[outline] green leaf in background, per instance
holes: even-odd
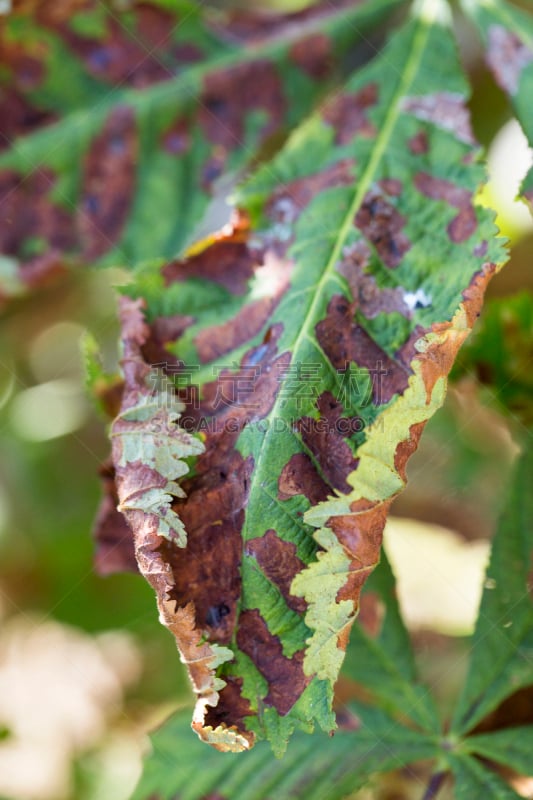
[[[221,754],[204,747],[190,735],[189,718],[187,712],[179,712],[172,717],[151,737],[152,751],[146,761],[143,775],[131,800],[170,800],[178,795],[181,800],[197,800],[213,795],[219,800],[264,800],[269,796],[280,800],[301,797],[311,800],[340,800],[363,785],[373,774],[389,771],[403,765],[434,757],[436,744],[431,737],[402,727],[378,710],[359,706],[346,715],[353,730],[340,730],[332,737],[295,735],[283,759],[275,759],[266,744],[259,744],[244,758],[234,754]]]
[[[490,299],[487,303],[480,321],[457,361],[451,377],[459,378],[464,374],[473,373],[479,383],[487,387],[489,400],[495,399],[503,412],[510,412],[516,420],[530,427],[533,423],[533,377],[531,369],[533,354],[533,294],[525,291],[516,295],[499,299]]]
[[[133,342],[147,369],[156,367],[175,383],[185,407],[180,424],[202,436],[206,451],[190,463],[191,472],[181,483],[186,495],[171,506],[188,532],[184,549],[154,537],[146,548],[149,523],[140,518],[132,527],[143,574],[155,585],[162,619],[175,635],[184,660],[190,667],[198,698],[192,726],[204,740],[222,749],[242,749],[265,737],[280,755],[294,729],[334,728],[331,699],[364,582],[378,562],[383,527],[390,503],[406,482],[405,467],[427,420],[443,402],[448,372],[480,309],[485,285],[504,259],[491,214],[472,202],[485,177],[464,104],[468,91],[458,62],[445,3],[423,0],[378,58],[354,74],[345,87],[297,129],[276,156],[243,186],[233,224],[196,248],[187,260],[143,267],[124,291],[145,309],[149,335],[137,337],[137,326],[123,319],[125,353]],[[415,689],[407,704],[421,726],[433,729],[435,714]],[[135,475],[124,469],[120,481],[135,493]],[[133,390],[137,377],[129,371],[128,387]],[[192,657],[198,644],[202,657]]]
[[[455,779],[454,796],[455,800],[519,800],[519,796],[499,776],[485,768],[480,762],[469,756],[461,754],[449,754],[449,762]]]
[[[388,14],[399,0],[334,5],[322,2],[296,15],[264,17],[245,12],[233,16],[202,9],[201,4],[180,0],[170,3],[138,3],[110,8],[103,2],[43,4],[35,14],[20,9],[0,18],[3,139],[0,148],[0,249],[5,295],[16,294],[48,278],[68,263],[102,263],[132,267],[144,259],[172,258],[196,237],[213,194],[218,194],[218,218],[225,208],[215,183],[223,173],[227,187],[263,146],[270,150],[311,109],[339,70],[348,47],[357,47],[365,30]]]
[[[533,94],[533,16],[502,0],[462,0],[462,4],[467,14],[470,15],[480,30],[486,48],[485,59],[497,82],[509,97],[513,108],[531,147],[533,144],[533,105],[531,101]],[[533,167],[528,173],[521,186],[521,194],[533,210]]]
[[[440,732],[440,723],[429,691],[418,683],[411,642],[402,620],[396,598],[395,579],[383,552],[380,564],[369,578],[361,598],[361,607],[359,617],[352,629],[341,674],[357,682],[365,692],[371,692],[372,702],[396,718],[409,719],[424,730]]]
[[[533,550],[533,497],[531,490],[533,475],[533,449],[527,440],[526,448],[515,466],[514,478],[493,545],[476,627],[472,640],[472,653],[467,677],[452,720],[452,731],[462,734],[472,729],[507,697],[522,687],[533,686],[533,602],[531,596],[531,558]]]
[[[533,726],[518,726],[504,730],[496,731],[486,734],[472,735],[465,740],[462,750],[467,748],[470,752],[499,763],[517,771],[521,775],[533,777]]]

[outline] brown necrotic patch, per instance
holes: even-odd
[[[55,119],[55,114],[40,105],[34,94],[31,99],[26,95],[30,92],[35,93],[44,80],[46,72],[44,61],[47,54],[47,46],[43,43],[10,42],[0,31],[1,44],[0,51],[0,67],[5,76],[0,81],[0,118],[2,122],[0,136],[0,150],[10,147],[15,138],[28,132],[32,132]]]
[[[374,246],[384,264],[391,268],[397,267],[405,254],[410,248],[411,244],[403,231],[406,220],[386,198],[384,192],[376,187],[367,192],[360,208],[355,217],[354,224],[361,232]]]
[[[179,549],[164,540],[160,548],[164,561],[171,566],[175,584],[171,596],[179,606],[184,606],[192,600],[195,607],[196,624],[201,629],[205,629],[212,640],[226,644],[230,642],[235,625],[237,605],[241,590],[240,568],[242,547],[241,531],[244,520],[244,507],[247,501],[250,476],[253,464],[251,459],[245,460],[233,449],[234,442],[230,440],[225,444],[219,441],[216,447],[208,440],[209,448],[196,464],[197,475],[182,484],[188,498],[173,504],[187,531],[187,545],[185,549]]]
[[[236,449],[236,443],[241,431],[250,420],[265,416],[272,408],[280,386],[280,377],[290,360],[288,352],[276,357],[276,334],[269,338],[265,362],[268,366],[251,385],[242,378],[230,384],[237,392],[229,394],[222,374],[210,386],[200,408],[189,407],[182,413],[197,423],[209,421],[204,430],[205,452],[196,459],[193,475],[181,483],[187,497],[175,501],[173,507],[183,522],[188,535],[186,548],[180,549],[167,542],[162,542],[160,549],[164,561],[171,566],[174,582],[171,597],[181,607],[193,601],[197,626],[206,632],[210,640],[230,644],[235,627],[237,606],[241,592],[241,565],[242,543],[241,532],[249,493],[253,462],[251,457],[244,459]]]
[[[397,197],[401,195],[403,188],[403,184],[400,180],[393,178],[384,178],[379,181],[378,184],[385,193],[386,194],[395,197]]]
[[[317,324],[316,331],[318,342],[336,370],[340,372],[345,371],[351,362],[358,367],[366,367],[373,378],[373,403],[379,405],[388,402],[396,393],[401,394],[407,386],[410,371],[403,363],[391,359],[354,319],[358,303],[350,303],[343,295],[334,295],[329,304],[326,318]]]
[[[133,534],[124,516],[117,508],[119,501],[115,481],[115,470],[111,463],[106,463],[100,470],[104,494],[97,515],[94,526],[93,537],[96,543],[95,566],[99,575],[107,575],[119,572],[137,572],[138,568],[135,555]]]
[[[192,278],[203,280],[208,280],[222,286],[234,295],[244,295],[247,289],[249,281],[256,269],[261,263],[259,254],[255,253],[249,249],[245,241],[239,241],[240,234],[236,233],[234,238],[223,238],[214,242],[204,250],[183,260],[175,260],[164,267],[162,272],[166,285]]]
[[[499,25],[491,25],[488,31],[488,46],[486,54],[486,60],[498,83],[503,89],[514,96],[518,91],[522,74],[526,67],[533,62],[533,50],[529,47],[514,33]]]
[[[488,243],[485,239],[482,242],[474,247],[473,253],[475,257],[482,258],[485,256],[488,250]]]
[[[138,145],[134,111],[131,107],[119,106],[110,113],[101,133],[94,139],[84,159],[83,172],[83,187],[79,201],[78,222],[83,251],[86,258],[91,259],[101,256],[115,245],[119,240],[128,217],[134,194]]]
[[[329,392],[325,392],[320,395],[316,403],[320,416],[318,420],[310,417],[303,417],[295,423],[295,428],[299,433],[305,445],[311,452],[317,461],[324,477],[332,487],[343,492],[350,491],[350,487],[346,482],[346,478],[356,467],[358,463],[345,439],[361,429],[361,423],[358,417],[350,418],[343,417],[343,405]]]
[[[267,323],[289,286],[289,279],[293,266],[292,262],[280,260],[267,253],[265,263],[254,270],[257,288],[265,278],[268,282],[268,295],[247,304],[230,319],[223,323],[203,329],[196,336],[194,340],[200,360],[204,363],[214,360],[232,351],[256,336]],[[261,363],[273,353],[272,349],[283,329],[278,325],[268,329],[263,342],[257,347],[246,353],[243,359],[243,365],[251,366]]]
[[[181,483],[187,497],[175,501],[173,507],[187,529],[187,546],[182,550],[163,540],[160,549],[163,560],[171,566],[174,582],[171,596],[180,608],[193,601],[197,627],[206,631],[211,640],[228,644],[235,628],[237,606],[241,590],[240,568],[242,548],[241,531],[244,520],[244,509],[247,503],[253,462],[252,458],[244,459],[235,448],[236,441],[247,419],[245,410],[225,406],[222,410],[223,420],[219,426],[207,426],[204,432],[205,452],[197,458],[193,475]],[[187,408],[183,415],[199,421],[204,417],[201,409]]]
[[[161,143],[164,150],[168,153],[174,156],[180,156],[187,152],[190,148],[191,140],[189,129],[189,123],[187,119],[180,117],[172,123],[173,124],[164,131],[161,137]]]
[[[234,676],[225,676],[224,679],[226,685],[221,691],[219,695],[219,700],[216,707],[212,708],[208,708],[205,720],[205,725],[209,725],[215,728],[221,725],[228,727],[235,727],[239,730],[245,730],[246,726],[245,721],[247,717],[255,715],[250,705],[249,701],[242,696],[242,679]]]
[[[417,190],[425,196],[435,200],[443,200],[458,210],[458,214],[454,217],[447,227],[449,237],[455,243],[460,243],[468,239],[475,231],[477,227],[477,220],[471,194],[467,189],[462,188],[451,182],[431,175],[424,172],[415,175],[414,184]]]
[[[36,130],[53,121],[56,117],[53,113],[38,107],[12,88],[8,87],[0,87],[0,118],[2,122],[2,130],[0,134],[0,150],[6,149],[12,146],[13,142],[17,137]]]
[[[399,443],[396,449],[394,457],[394,467],[403,482],[407,482],[406,466],[409,459],[416,450],[422,433],[425,426],[426,422],[412,424],[409,429],[409,438]]]
[[[427,134],[423,129],[409,139],[408,144],[410,150],[414,155],[418,155],[425,154],[429,151],[429,142]]]
[[[176,367],[182,363],[167,349],[167,345],[174,344],[195,321],[195,317],[182,315],[156,318],[150,326],[149,335],[141,351],[146,362],[154,366],[159,366],[164,372],[169,366]]]
[[[248,655],[268,683],[269,691],[264,701],[265,705],[274,707],[281,716],[286,715],[297,701],[310,681],[305,675],[303,669],[304,651],[298,651],[290,659],[284,655],[281,643],[277,637],[270,633],[266,624],[258,609],[244,610],[240,615],[238,623],[237,643],[240,650]]]
[[[322,479],[309,456],[304,453],[295,453],[289,460],[282,469],[278,482],[278,500],[285,501],[297,495],[304,495],[313,506],[322,501],[326,500],[330,490],[328,484]]]
[[[382,313],[398,312],[406,316],[409,316],[409,309],[404,300],[404,293],[400,287],[390,288],[380,288],[372,275],[365,272],[371,263],[371,251],[364,241],[360,240],[352,245],[344,248],[343,257],[338,267],[338,271],[346,278],[352,294],[352,298],[363,315],[367,318],[373,318]]]
[[[277,222],[288,224],[294,222],[316,195],[329,188],[352,185],[355,179],[354,172],[355,160],[351,158],[345,158],[316,173],[285,183],[276,190],[266,204],[266,212],[270,218]]]
[[[73,250],[75,243],[71,214],[68,210],[50,197],[56,181],[55,176],[49,168],[41,168],[25,176],[12,170],[6,170],[0,173],[0,249],[2,253],[19,258],[23,263],[28,274],[22,277],[30,286],[38,283],[60,262],[62,253]],[[28,240],[34,241],[38,252],[28,249]]]
[[[309,76],[316,79],[324,79],[330,72],[333,66],[333,61],[331,49],[331,41],[325,34],[317,33],[313,33],[301,39],[293,44],[289,51],[289,58],[292,61]]]
[[[340,93],[327,103],[323,111],[323,118],[325,122],[333,127],[335,131],[335,143],[342,145],[347,144],[357,135],[369,138],[375,136],[377,132],[375,126],[368,118],[368,110],[377,104],[378,96],[378,89],[377,84],[371,83],[354,93]]]
[[[278,302],[272,298],[263,298],[245,306],[231,319],[220,325],[209,327],[199,332],[195,338],[195,343],[201,363],[206,363],[216,359],[225,354],[230,352],[259,333],[270,317],[273,310]]]
[[[136,3],[130,12],[128,21],[132,26],[130,31],[118,14],[108,14],[105,33],[102,37],[83,35],[73,30],[68,19],[44,22],[47,26],[56,29],[72,51],[82,60],[87,71],[91,76],[103,82],[117,86],[124,85],[140,88],[171,78],[177,67],[199,59],[202,54],[193,46],[188,46],[186,54],[172,39],[177,19],[175,15],[161,8],[156,8],[146,3]]]
[[[246,362],[247,354],[243,357],[240,369],[235,371],[227,368],[221,370],[216,380],[203,385],[201,403],[198,413],[216,426],[217,430],[225,428],[229,430],[240,429],[250,421],[263,418],[270,412],[280,388],[283,377],[290,363],[290,353],[286,352],[274,359],[273,355],[276,351],[276,341],[272,340],[264,352],[261,346],[248,352],[260,351],[261,361],[251,364]]]
[[[337,594],[337,602],[344,600],[350,600],[354,602],[354,611],[358,608],[361,590],[367,578],[378,562],[382,539],[382,534],[386,518],[391,501],[379,504],[368,504],[363,501],[361,505],[355,504],[352,508],[352,514],[348,515],[333,517],[328,521],[327,526],[331,528],[350,560],[349,576],[347,581]],[[339,648],[346,649],[349,632],[346,628],[339,638]]]
[[[453,322],[434,323],[431,330],[437,334],[438,340],[426,350],[418,354],[418,358],[422,365],[422,372],[428,403],[435,385],[438,380],[449,373],[457,355],[458,351],[480,314],[486,286],[496,271],[496,265],[492,263],[485,263],[481,269],[474,274],[470,284],[463,293],[463,305],[466,316],[467,326],[449,338],[442,336],[452,329]]]
[[[371,638],[375,639],[379,638],[386,612],[385,606],[379,595],[375,592],[366,591],[361,595],[359,615],[358,614],[357,623],[365,632]]]
[[[431,123],[454,134],[460,140],[468,144],[474,144],[474,138],[471,128],[469,112],[465,105],[463,96],[457,93],[445,92],[437,92],[432,94],[404,98],[402,105],[403,110],[417,118]]]
[[[246,544],[246,554],[254,557],[265,576],[279,589],[288,607],[301,615],[305,613],[308,605],[304,599],[291,595],[290,590],[291,584],[295,576],[304,569],[305,565],[297,555],[296,544],[280,539],[273,529],[268,529],[262,537],[253,539]]]
[[[199,120],[205,135],[211,143],[232,150],[243,146],[246,116],[253,111],[262,111],[267,115],[267,121],[262,128],[262,139],[277,131],[283,120],[286,104],[281,80],[274,65],[265,58],[217,72],[210,73],[205,79],[204,88],[200,101]]]

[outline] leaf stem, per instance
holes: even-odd
[[[447,770],[440,772],[434,773],[431,777],[424,794],[422,800],[432,800],[436,797],[442,786],[448,774]]]

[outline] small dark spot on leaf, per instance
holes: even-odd
[[[210,191],[213,183],[220,177],[223,172],[225,164],[225,155],[221,154],[215,154],[207,160],[202,169],[201,178],[201,182],[202,188],[206,191]]]
[[[237,644],[244,653],[249,656],[268,683],[269,691],[264,701],[266,705],[274,706],[280,715],[285,716],[296,702],[311,679],[303,673],[304,650],[298,651],[290,658],[284,656],[280,640],[270,632],[258,609],[242,611],[238,621]]]
[[[447,229],[451,240],[456,243],[461,243],[470,237],[477,228],[477,220],[472,201],[472,196],[469,191],[449,181],[436,177],[424,172],[416,174],[414,181],[415,188],[427,197],[436,200],[443,200],[460,211],[449,224]]]
[[[379,185],[383,190],[387,194],[395,197],[400,196],[403,188],[403,184],[400,180],[392,178],[387,178],[379,181]]]
[[[304,495],[313,505],[328,498],[329,486],[320,476],[309,456],[304,453],[297,453],[292,456],[283,468],[278,481],[278,499],[285,501],[296,495]]]
[[[391,203],[387,200],[382,192],[375,188],[368,191],[354,221],[356,226],[375,247],[384,264],[391,268],[397,267],[405,254],[410,249],[411,244],[403,232],[406,220]]]
[[[326,106],[323,113],[324,120],[335,129],[335,140],[337,144],[346,145],[357,135],[365,137],[372,137],[377,133],[374,124],[369,120],[367,110],[377,103],[378,95],[378,85],[372,82],[355,93],[338,93]]]
[[[208,140],[216,145],[220,145],[231,150],[242,146],[245,128],[245,118],[250,111],[259,110],[266,112],[268,119],[262,131],[262,138],[274,132],[279,126],[284,116],[285,104],[281,80],[272,62],[265,60],[258,60],[206,75],[199,113],[200,123]]]
[[[223,618],[230,614],[230,610],[228,606],[222,603],[222,604],[215,606],[211,606],[208,610],[205,621],[207,626],[212,627],[218,627]]]
[[[429,143],[427,135],[425,131],[421,130],[410,139],[408,143],[409,148],[412,153],[416,155],[419,155],[427,153],[429,149]]]
[[[326,35],[320,33],[316,33],[304,37],[292,45],[289,52],[290,59],[299,67],[312,78],[321,79],[325,78],[331,70],[333,64],[331,54],[331,43],[329,39]]]
[[[165,151],[173,155],[180,155],[188,151],[190,144],[190,136],[188,128],[188,124],[185,119],[180,118],[169,128],[162,134],[162,145]]]
[[[278,587],[289,608],[301,614],[307,610],[307,604],[303,598],[291,595],[290,590],[293,579],[300,571],[304,569],[305,565],[297,555],[296,545],[280,538],[274,530],[270,529],[261,537],[253,539],[246,544],[246,552],[255,558],[262,571],[269,580]]]

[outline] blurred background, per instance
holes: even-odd
[[[0,798],[14,800],[127,800],[140,774],[142,754],[148,746],[147,732],[173,709],[190,701],[189,689],[170,635],[159,625],[152,589],[138,575],[95,576],[91,530],[100,495],[98,468],[108,454],[105,423],[87,397],[80,340],[87,330],[99,340],[109,372],[117,368],[117,329],[114,286],[124,281],[121,271],[73,272],[57,284],[5,307],[1,321],[0,368],[0,742]],[[489,546],[509,469],[517,452],[520,422],[499,412],[498,406],[467,369],[451,387],[445,408],[430,422],[409,468],[410,486],[395,504],[385,543],[399,582],[400,601],[416,647],[422,673],[445,708],[460,686],[466,666],[467,640],[475,619]],[[523,205],[514,201],[519,181],[533,160],[517,124],[511,121],[506,101],[481,64],[478,46],[469,27],[458,28],[464,57],[473,85],[472,109],[476,135],[488,149],[491,180],[481,199],[498,209],[500,226],[512,243],[512,260],[488,288],[491,299],[533,290],[533,221]],[[373,797],[391,800],[411,796],[408,781],[397,777],[374,790]]]

